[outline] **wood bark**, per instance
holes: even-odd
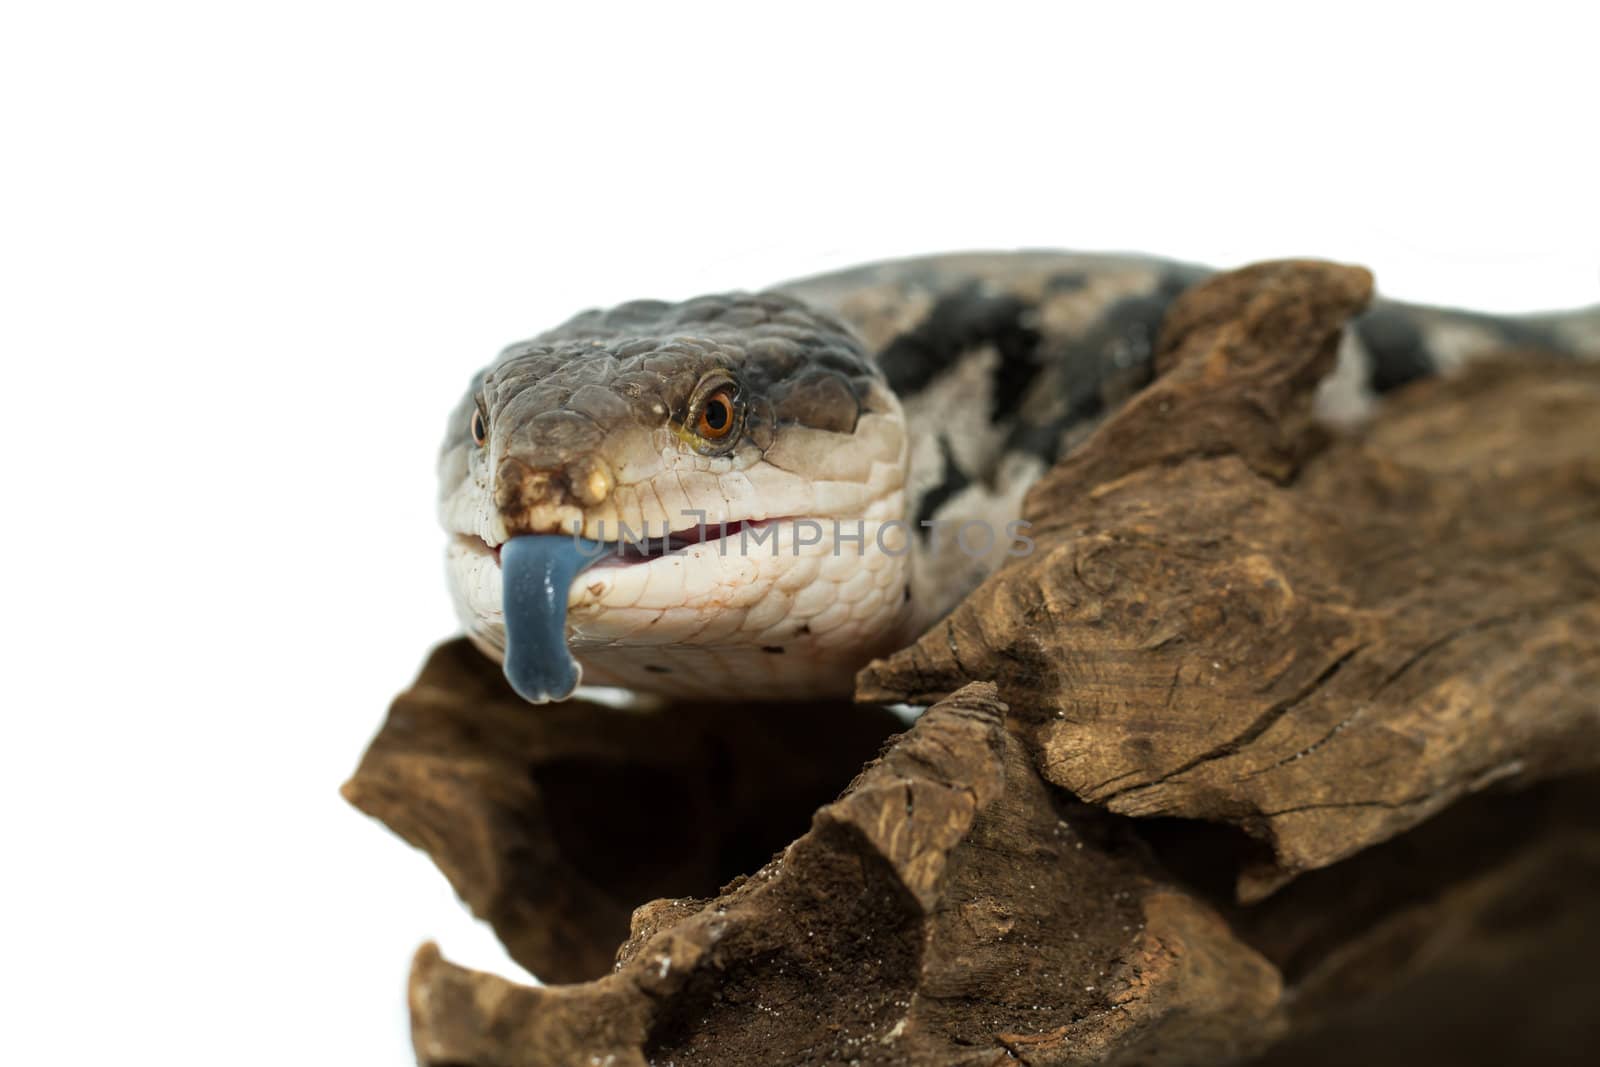
[[[1513,787],[1592,766],[1600,759],[1600,367],[1533,359],[1485,364],[1396,396],[1370,429],[1328,444],[1308,423],[1313,386],[1331,365],[1341,325],[1368,297],[1365,271],[1317,264],[1269,264],[1224,276],[1185,294],[1165,325],[1160,360],[1171,369],[1042,480],[1026,501],[1037,549],[989,581],[917,644],[862,673],[862,699],[926,701],[972,680],[995,680],[1047,779],[1116,813],[1232,822],[1270,845],[1271,859],[1241,872],[1241,893],[1259,898],[1296,873],[1330,864],[1415,825],[1467,794],[1498,784]]]

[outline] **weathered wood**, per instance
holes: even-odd
[[[583,986],[532,990],[446,964],[431,947],[419,954],[411,991],[418,1056],[423,1064],[846,1064],[1059,1064],[1217,1061],[1265,1046],[1278,1021],[1280,986],[1277,971],[1194,896],[1162,880],[1158,865],[1122,822],[1066,798],[1039,779],[1018,742],[1005,730],[992,687],[972,686],[929,712],[774,861],[707,904],[660,904],[641,909],[615,974]]]
[[[783,715],[737,705],[690,705],[660,715],[572,701],[532,710],[464,638],[435,649],[414,686],[395,701],[384,727],[344,789],[345,798],[430,855],[474,914],[490,922],[514,959],[547,981],[577,981],[608,973],[634,907],[652,898],[710,895],[727,880],[754,869],[803,830],[811,817],[903,723],[883,710],[842,705],[794,706]]]
[[[1464,801],[1410,832],[1326,869],[1309,873],[1255,907],[1219,904],[1238,935],[1278,965],[1289,990],[1287,1038],[1254,1067],[1319,1067],[1354,1063],[1399,1067],[1438,1063],[1460,1067],[1516,1064],[1587,1065],[1600,1038],[1600,981],[1595,970],[1600,938],[1600,775],[1548,782],[1514,794],[1485,793]]]
[[[995,680],[1048,779],[1114,812],[1231,821],[1272,845],[1274,863],[1244,871],[1240,892],[1260,897],[1295,873],[1329,864],[1418,823],[1465,794],[1496,784],[1521,785],[1600,763],[1600,366],[1530,361],[1479,367],[1456,379],[1428,383],[1395,400],[1370,430],[1319,450],[1304,416],[1341,324],[1365,299],[1366,273],[1327,266],[1279,263],[1224,276],[1184,294],[1163,337],[1167,374],[1045,477],[1027,501],[1038,549],[976,590],[947,621],[909,649],[862,672],[863,699],[926,701],[976,679]]]
[[[770,863],[709,899],[658,900],[638,908],[614,973],[579,985],[531,988],[448,964],[429,946],[418,954],[410,990],[415,1044],[423,1065],[708,1064],[1048,1065],[1233,1063],[1285,1033],[1295,1056],[1334,1055],[1347,1027],[1373,1037],[1398,1022],[1448,1034],[1465,1002],[1490,1019],[1550,1006],[1550,1030],[1582,1044],[1591,1016],[1569,1010],[1591,980],[1584,931],[1600,931],[1600,775],[1503,796],[1481,795],[1406,835],[1300,880],[1253,907],[1233,901],[1230,880],[1249,839],[1189,822],[1129,820],[1077,802],[1041,780],[990,689],[975,684],[924,716],[813,820],[812,828]],[[1362,994],[1434,986],[1452,978],[1455,1000],[1420,999],[1383,1015]],[[1507,982],[1483,979],[1537,964],[1548,969],[1520,979],[1537,1003],[1506,1009]],[[435,739],[474,752],[510,737],[491,715],[482,735]],[[659,826],[664,848],[697,848],[695,824]],[[422,793],[447,821],[462,793]],[[597,739],[608,732],[596,718],[569,728]],[[551,863],[541,878],[572,877],[567,868]],[[498,773],[517,779],[513,760]]]

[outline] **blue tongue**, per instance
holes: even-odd
[[[577,686],[581,671],[566,644],[566,624],[569,590],[576,575],[605,555],[603,543],[561,534],[515,536],[502,546],[500,555],[503,581],[503,602],[507,641],[503,667],[505,676],[517,694],[534,704],[566,699]]]

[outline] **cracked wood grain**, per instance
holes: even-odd
[[[1050,472],[1028,496],[1037,551],[989,579],[955,611],[938,634],[861,672],[861,699],[924,702],[974,679],[995,681],[1047,779],[1120,814],[1229,821],[1269,844],[1272,860],[1241,872],[1239,891],[1252,898],[1403,831],[1477,789],[1522,785],[1600,764],[1600,367],[1524,357],[1477,366],[1455,378],[1421,383],[1389,401],[1369,427],[1333,440],[1308,421],[1312,389],[1330,364],[1341,326],[1367,299],[1366,272],[1324,264],[1288,263],[1255,267],[1197,286],[1178,301],[1162,334],[1162,377]]]
[[[929,712],[863,771],[839,799],[817,811],[811,828],[763,868],[727,887],[713,902],[658,902],[640,909],[613,973],[584,985],[533,989],[449,965],[430,946],[418,954],[411,986],[414,1039],[424,1065],[666,1064],[937,1064],[965,1067],[994,1064],[1185,1063],[1233,1059],[1264,1047],[1281,1025],[1281,981],[1274,966],[1239,939],[1211,907],[1172,881],[1122,821],[1072,801],[1040,779],[1017,740],[1007,732],[992,686],[970,685]]]
[[[343,792],[347,800],[429,854],[474,913],[491,924],[516,961],[548,981],[577,981],[608,973],[634,907],[651,898],[710,894],[734,876],[754,868],[805,828],[811,816],[902,724],[888,712],[840,705],[796,706],[794,716],[768,718],[737,704],[686,705],[663,717],[570,700],[532,714],[493,665],[461,638],[436,648],[413,688],[401,696]],[[684,824],[697,827],[691,840],[676,840],[669,831]]]

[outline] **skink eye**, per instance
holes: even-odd
[[[705,399],[700,408],[696,424],[696,432],[703,438],[714,441],[724,439],[733,430],[736,420],[735,402],[736,398],[732,387],[724,386]]]
[[[474,411],[471,422],[471,434],[475,445],[482,447],[487,439],[487,423],[481,408]]]

